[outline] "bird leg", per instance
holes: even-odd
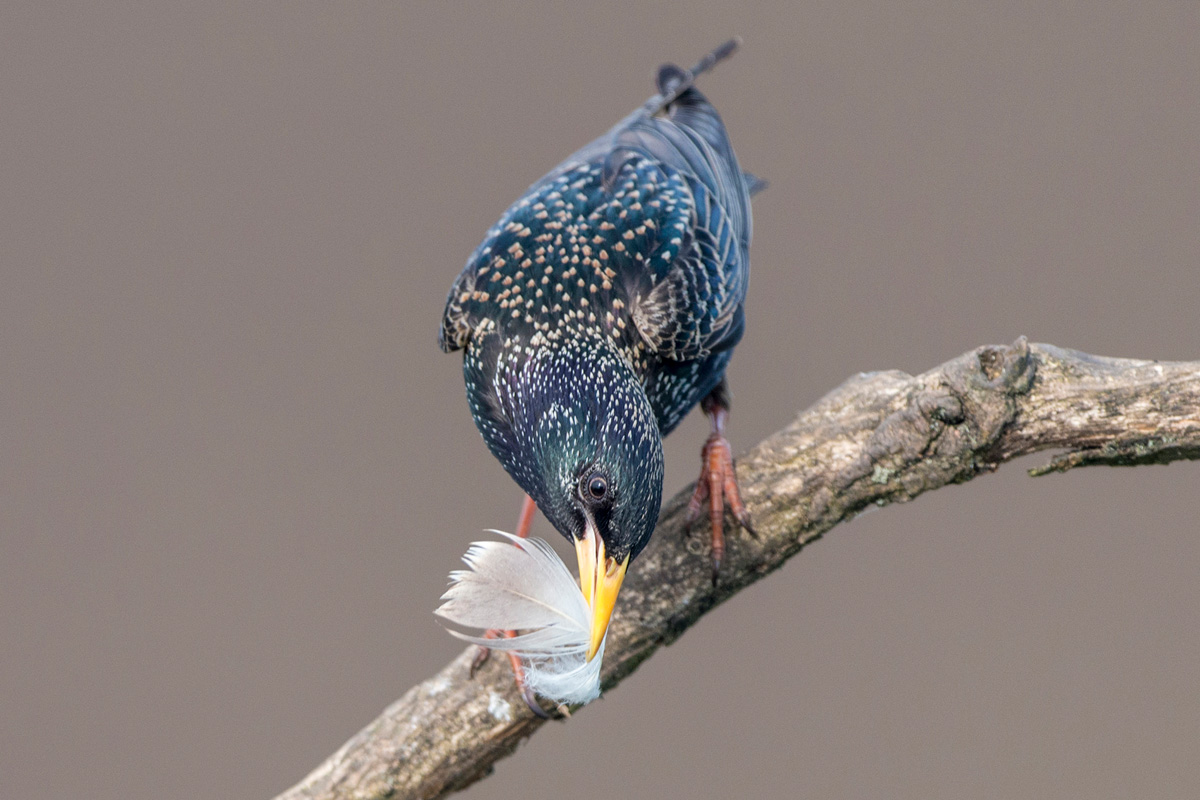
[[[521,510],[515,535],[523,539],[528,537],[537,508],[536,503],[527,493],[523,500]]]
[[[711,421],[712,431],[702,449],[702,466],[700,476],[688,505],[686,523],[688,529],[701,517],[706,499],[712,535],[712,579],[715,586],[725,550],[724,531],[724,513],[727,506],[739,524],[751,534],[756,535],[748,512],[741,499],[730,446],[724,435],[725,424],[729,411],[728,385],[723,381],[701,401],[701,407]]]
[[[510,651],[506,653],[509,659],[517,686],[530,709],[538,716],[544,719],[551,718],[537,702],[532,690],[526,685],[524,670],[519,658],[515,653]],[[515,535],[520,538],[528,538],[537,507],[531,496],[525,495],[522,506]],[[476,672],[489,658],[491,649],[480,646],[469,669],[469,675],[473,678]],[[514,630],[501,631],[503,630],[485,630],[484,638],[490,639],[515,637],[518,633]]]

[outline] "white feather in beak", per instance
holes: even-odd
[[[451,584],[435,614],[446,622],[468,628],[523,631],[514,638],[489,639],[448,629],[457,638],[488,648],[515,652],[523,661],[527,685],[537,694],[557,703],[586,704],[600,695],[600,672],[605,642],[589,662],[588,658],[593,616],[574,576],[548,543],[535,537],[524,539],[499,531],[494,531],[512,542],[486,541],[473,543],[462,560],[471,568],[450,573]]]

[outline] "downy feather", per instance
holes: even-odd
[[[599,696],[600,668],[604,651],[604,642],[591,662],[585,660],[590,636],[591,612],[575,578],[550,545],[536,536],[525,539],[494,530],[512,543],[489,541],[472,543],[463,559],[470,569],[451,572],[451,582],[436,613],[443,621],[469,628],[524,631],[513,638],[490,639],[449,629],[450,633],[460,639],[488,648],[515,652],[525,665],[526,683],[538,694],[557,703],[584,704]]]

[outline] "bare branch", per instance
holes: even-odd
[[[711,585],[706,537],[683,535],[683,513],[690,487],[664,505],[656,535],[627,578],[609,636],[603,682],[608,691],[660,647],[676,639],[709,609],[778,567],[808,543],[869,506],[907,500],[950,483],[962,483],[1013,458],[1043,449],[1067,450],[1033,475],[1091,464],[1134,465],[1200,458],[1200,363],[1167,363],[1101,358],[1048,345],[1030,345],[1022,338],[1012,345],[981,347],[918,377],[894,371],[858,375],[837,388],[789,425],[754,448],[739,461],[739,479],[759,535],[752,539],[730,526],[730,544],[717,588]],[[526,707],[515,690],[505,659],[496,659],[472,680],[467,675],[472,653],[467,650],[432,678],[413,688],[310,775],[276,800],[434,798],[475,782],[542,724]]]

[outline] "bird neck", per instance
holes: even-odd
[[[606,450],[617,448],[646,453],[661,475],[661,436],[640,379],[623,355],[610,343],[600,338],[557,341],[547,346],[528,348],[514,341],[498,346],[490,380],[484,381],[473,391],[472,408],[479,428],[490,449],[520,486],[542,505],[557,493],[548,491],[548,482],[573,482],[574,471]]]

